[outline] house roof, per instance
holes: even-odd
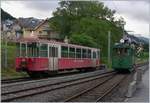
[[[36,30],[42,26],[43,24],[47,23],[49,19],[47,19],[43,21],[38,25],[33,29]],[[51,28],[45,28],[49,30]]]
[[[30,18],[19,18],[18,21],[20,26],[26,29],[33,30],[35,30],[33,29],[43,21],[32,17]]]

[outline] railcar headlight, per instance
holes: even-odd
[[[120,43],[124,43],[124,39],[122,39],[121,38]]]
[[[22,58],[22,62],[25,62],[27,60],[23,59]]]

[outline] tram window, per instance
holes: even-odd
[[[49,47],[49,57],[58,57],[58,48],[56,47]]]
[[[93,58],[96,58],[96,53],[97,52],[93,51]]]
[[[55,57],[58,57],[58,49],[59,48],[55,47]]]
[[[75,48],[69,48],[69,57],[74,58],[75,58]]]
[[[27,46],[27,50],[28,54],[27,52],[28,55],[26,56],[31,57],[32,57],[32,44],[28,43]]]
[[[87,58],[87,50],[86,49],[82,49],[82,58]]]
[[[125,48],[124,51],[125,54],[128,55],[129,55],[129,49],[127,48]]]
[[[19,57],[20,55],[20,43],[16,43],[16,56]]]
[[[97,54],[99,60],[100,58],[100,51],[97,51]]]
[[[116,52],[115,55],[122,55],[123,51],[123,49],[121,48],[115,48],[114,51]]]
[[[52,52],[52,48],[53,47],[49,46],[49,57],[53,57]]]
[[[47,57],[48,55],[48,45],[46,44],[41,44],[40,49],[40,56],[43,57]]]
[[[117,48],[113,48],[113,55],[117,55],[120,54],[119,49]]]
[[[81,58],[81,49],[77,48],[76,51],[76,58]]]
[[[28,43],[27,46],[27,56],[30,57],[38,57],[39,55],[39,47],[37,43]]]
[[[26,44],[23,44],[22,42],[21,47],[21,56],[24,57],[26,56]]]
[[[68,47],[64,46],[61,46],[61,56],[64,57],[68,57]]]
[[[91,58],[91,50],[89,48],[88,53],[88,58]]]
[[[33,57],[38,57],[39,55],[39,44],[37,43],[33,45]]]

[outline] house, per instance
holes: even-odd
[[[10,21],[12,20],[7,20],[3,22],[2,23],[1,28],[2,34],[2,38],[6,38],[7,35],[8,38],[6,39],[15,40],[21,38],[29,38],[34,35],[34,37],[37,37],[41,39],[56,40],[60,40],[60,36],[57,32],[50,28],[49,24],[49,20],[48,19],[44,20],[37,19],[32,17],[28,18],[20,18],[16,20]]]
[[[35,34],[41,39],[55,40],[59,40],[60,38],[60,37],[59,33],[50,28],[48,19],[46,19],[46,20],[42,22],[37,26],[36,26],[34,30],[34,34]]]
[[[23,32],[23,36],[21,37],[26,37],[24,38],[29,37],[30,37],[30,34],[33,33],[31,32],[35,30],[33,29],[43,21],[32,17],[29,18],[19,18],[18,20],[19,24],[21,27]]]
[[[25,38],[29,38],[32,36],[30,35],[35,35],[37,37],[41,39],[55,40],[59,40],[60,38],[59,33],[58,33],[52,29],[50,28],[48,19],[44,20],[41,20],[33,18],[29,18],[25,20],[22,20],[20,17],[19,23],[20,21],[20,25],[22,26],[23,33],[23,37]]]
[[[21,27],[18,25],[16,20],[11,20],[7,19],[9,20],[2,21],[1,34],[2,39],[6,39],[10,41],[12,41],[16,40],[16,37],[18,37],[19,39],[21,31]]]

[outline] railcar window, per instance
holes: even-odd
[[[40,49],[39,43],[37,43],[35,49],[35,55],[33,56],[38,57],[39,57],[39,47]]]
[[[100,58],[100,51],[97,51],[97,54],[99,60]]]
[[[40,56],[43,57],[47,57],[48,55],[48,44],[41,44],[40,49]]]
[[[127,48],[114,48],[113,51],[113,55],[129,55],[129,49]]]
[[[88,53],[88,58],[91,58],[91,50],[89,48]]]
[[[21,44],[21,56],[24,57],[26,56],[26,44]]]
[[[28,43],[27,46],[28,57],[32,57],[33,53],[32,52],[32,44],[30,43]]]
[[[81,58],[81,50],[82,49],[78,48],[76,50],[76,58]]]
[[[96,53],[97,52],[93,51],[93,58],[96,58]]]
[[[20,43],[16,43],[16,56],[19,57],[20,55]]]
[[[113,48],[113,55],[115,56],[119,54],[120,54],[119,49],[117,48]]]
[[[27,56],[30,57],[38,57],[39,55],[39,45],[36,43],[28,43],[27,46]]]
[[[69,48],[69,57],[74,58],[75,58],[75,48]]]
[[[87,50],[86,49],[82,49],[82,58],[87,58]]]
[[[50,57],[54,56],[52,54],[52,48],[53,47],[49,46],[49,57]]]
[[[115,51],[115,55],[122,55],[123,51],[123,49],[121,48],[115,48],[114,51]]]
[[[61,47],[61,56],[64,57],[68,57],[68,47],[62,46]]]
[[[58,48],[56,47],[49,47],[49,57],[58,57]]]
[[[129,50],[130,49],[126,48],[124,50],[125,55],[129,55]]]

